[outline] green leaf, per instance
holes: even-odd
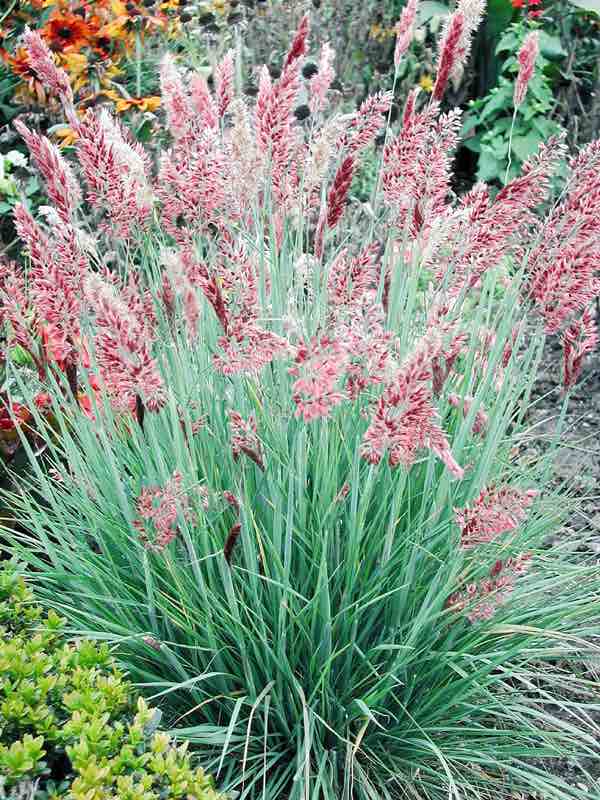
[[[522,161],[524,161],[536,152],[543,137],[537,133],[533,131],[523,136],[514,136],[512,142],[512,152]]]
[[[495,53],[499,54],[503,52],[516,52],[519,45],[519,39],[514,30],[510,30],[502,37],[496,48]]]
[[[499,177],[502,170],[502,164],[493,154],[493,153],[486,149],[481,151],[478,163],[478,169],[477,176],[479,180],[489,181],[494,180]]]
[[[25,194],[28,196],[35,194],[40,188],[40,183],[36,176],[32,176],[27,182],[25,189]]]
[[[496,89],[492,94],[490,99],[486,104],[480,115],[480,121],[483,121],[494,114],[496,112],[510,108],[511,93],[506,89],[502,88],[500,89]]]
[[[551,35],[543,30],[539,30],[539,38],[540,52],[549,59],[553,59],[557,60],[565,57],[567,54],[562,45],[559,37],[555,35]]]

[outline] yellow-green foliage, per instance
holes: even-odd
[[[158,800],[164,798],[185,798],[191,800],[218,800],[211,779],[200,769],[192,768],[185,746],[175,747],[167,734],[156,731],[157,712],[151,710],[141,698],[136,700],[131,686],[117,669],[106,646],[84,641],[74,645],[64,640],[62,619],[51,611],[46,614],[33,602],[32,593],[15,573],[14,564],[0,568],[0,797],[5,789],[17,796],[73,800]]]

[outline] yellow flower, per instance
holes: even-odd
[[[212,0],[212,9],[217,13],[222,15],[225,14],[226,8],[226,4],[225,0]]]
[[[60,64],[67,72],[70,78],[74,91],[78,91],[88,84],[88,60],[86,55],[82,53],[63,53],[60,57]]]
[[[419,81],[419,86],[425,91],[430,93],[433,89],[433,81],[431,76],[426,74],[421,77]]]
[[[379,41],[382,32],[383,31],[382,27],[378,23],[374,23],[371,27],[369,33],[369,37]]]

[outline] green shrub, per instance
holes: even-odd
[[[36,798],[68,798],[72,800],[103,800],[115,796],[122,800],[158,800],[165,797],[213,800],[217,798],[211,779],[200,769],[192,768],[185,746],[173,747],[168,735],[155,729],[161,714],[150,709],[141,697],[136,702],[131,686],[116,667],[106,644],[99,645],[85,640],[73,645],[66,641],[63,630],[64,622],[52,609],[46,614],[34,603],[31,592],[10,562],[0,570],[0,779],[0,788],[24,791],[29,784]]]

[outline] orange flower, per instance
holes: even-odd
[[[53,131],[53,135],[57,138],[59,147],[68,147],[73,145],[78,138],[78,134],[70,127],[64,126]]]
[[[17,49],[13,55],[9,54],[5,49],[0,48],[0,56],[14,74],[27,84],[28,89],[36,98],[40,104],[44,104],[46,100],[46,94],[43,84],[38,80],[35,72],[31,67],[28,54],[26,49],[21,47]]]
[[[121,97],[116,100],[115,108],[118,113],[123,113],[132,109],[137,109],[143,112],[155,112],[161,104],[161,98],[158,96],[147,96],[149,97],[131,98],[127,99]]]
[[[67,51],[77,51],[89,44],[94,32],[88,23],[78,14],[58,11],[51,15],[45,27],[41,30],[41,34],[47,41],[50,48],[58,52]]]

